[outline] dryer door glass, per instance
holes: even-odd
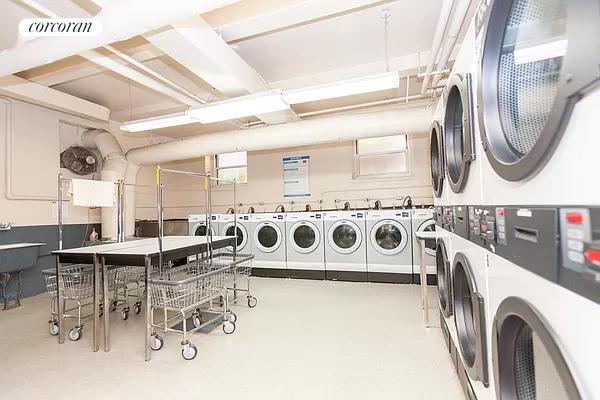
[[[314,245],[316,240],[316,236],[315,232],[313,228],[307,225],[301,225],[295,229],[293,236],[295,244],[303,249],[307,249]]]
[[[334,229],[332,237],[334,242],[336,246],[342,249],[348,249],[355,245],[357,241],[357,235],[356,231],[353,227],[348,224],[343,224],[338,226]]]
[[[207,230],[206,226],[204,225],[200,225],[195,231],[195,236],[206,236]]]
[[[448,260],[446,250],[443,240],[439,239],[437,244],[436,255],[436,269],[438,288],[438,292],[440,307],[444,316],[449,317],[451,314],[449,290],[448,282],[449,283],[447,272]]]
[[[375,236],[377,244],[382,248],[386,250],[393,250],[399,247],[402,242],[403,235],[399,228],[395,225],[390,223],[386,223],[379,227],[376,232]]]
[[[432,184],[435,196],[440,197],[442,193],[444,176],[443,153],[441,131],[441,127],[439,123],[435,122],[431,130],[430,137],[430,148],[431,170]]]
[[[496,376],[499,382],[497,389],[498,399],[565,399],[577,399],[581,398],[570,371],[556,340],[552,335],[546,324],[532,307],[522,299],[513,297],[505,300],[499,306],[495,321],[494,350],[496,354],[494,358],[494,365]]]
[[[257,235],[258,241],[261,246],[268,249],[273,247],[277,244],[278,240],[278,234],[276,230],[271,226],[264,226],[259,229]]]
[[[237,247],[241,246],[244,240],[244,233],[240,227],[237,227]],[[236,229],[232,226],[228,228],[227,228],[225,232],[226,237],[227,236],[234,236],[234,229]]]

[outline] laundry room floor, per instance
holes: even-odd
[[[422,321],[419,286],[382,284],[252,278],[253,291],[259,301],[256,308],[234,307],[238,317],[236,333],[227,336],[219,328],[208,334],[193,334],[191,340],[198,348],[198,357],[192,361],[182,360],[179,334],[167,334],[164,348],[152,354],[153,360],[147,364],[143,358],[143,321],[141,315],[133,315],[123,322],[115,312],[111,321],[112,351],[91,352],[91,324],[88,320],[82,340],[58,345],[56,338],[48,334],[48,295],[41,295],[25,299],[21,308],[0,312],[0,356],[5,367],[0,374],[0,397],[10,399],[45,399],[52,397],[66,399],[180,399],[184,398],[257,399],[358,399],[362,400],[391,399],[464,399],[439,327],[435,288],[430,287],[433,329],[424,329]]]

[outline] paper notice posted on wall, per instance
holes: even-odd
[[[284,197],[309,197],[310,195],[309,168],[310,156],[292,156],[288,157],[283,157],[284,193]]]
[[[78,179],[72,179],[71,184],[72,203],[76,206],[89,207],[112,207],[115,202],[115,185],[113,182]]]

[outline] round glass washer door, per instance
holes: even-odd
[[[532,305],[522,298],[514,297],[508,297],[500,303],[494,319],[494,332],[492,344],[494,355],[493,359],[497,398],[501,400],[526,399],[553,399],[578,400],[582,398],[560,346],[560,342],[556,337],[545,319]]]
[[[243,250],[248,242],[248,233],[246,228],[242,225],[238,223],[237,226],[237,251]],[[236,234],[234,233],[235,229],[234,222],[229,222],[224,226],[223,231],[224,236],[233,236]],[[233,246],[227,246],[228,251],[233,251]]]
[[[332,224],[328,232],[328,240],[331,247],[337,252],[343,254],[350,254],[356,251],[360,246],[362,242],[362,234],[360,229],[357,224],[349,220],[340,220]]]
[[[471,78],[470,74],[463,75],[459,74],[451,75],[449,82],[449,88],[445,97],[444,136],[443,140],[445,157],[445,167],[449,184],[453,192],[457,193],[461,192],[467,180],[470,167],[470,163],[474,160],[473,138],[473,134]]]
[[[373,227],[370,232],[370,240],[375,249],[380,253],[386,255],[394,255],[399,253],[404,250],[408,242],[408,234],[406,228],[397,221],[389,219],[378,221]]]
[[[600,3],[596,0],[569,1],[565,0],[495,0],[486,8],[484,16],[482,51],[478,100],[480,132],[488,160],[498,175],[509,182],[523,180],[538,171],[550,158],[562,135],[575,104],[591,84],[599,80],[598,63],[600,56]]]
[[[260,223],[255,227],[254,238],[254,243],[257,249],[265,253],[270,253],[276,251],[280,246],[282,242],[282,234],[281,230],[278,225],[273,223],[269,221],[265,221]]]
[[[196,225],[196,227],[194,229],[194,235],[197,236],[206,236],[207,234],[207,227],[205,223],[203,223]],[[214,234],[215,236],[214,229],[211,225],[211,233],[214,237]]]
[[[430,153],[431,169],[432,185],[435,197],[439,198],[442,193],[445,170],[444,165],[444,156],[442,132],[442,128],[438,121],[434,121],[431,129],[430,138]]]
[[[307,254],[312,252],[319,246],[321,239],[320,233],[316,225],[308,221],[301,221],[294,224],[290,230],[289,237],[290,242],[295,250],[300,253]]]

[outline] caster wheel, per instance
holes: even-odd
[[[133,309],[135,314],[139,314],[141,311],[142,305],[139,303],[135,303]]]
[[[151,349],[155,351],[161,350],[164,344],[164,339],[160,336],[156,334],[153,334],[151,338],[150,345]]]
[[[81,339],[82,335],[82,328],[80,327],[74,327],[76,328],[72,328],[69,332],[69,339],[72,341],[77,341]]]
[[[182,350],[182,357],[186,360],[193,360],[196,356],[198,351],[197,350],[196,346],[191,343],[187,343]]]
[[[121,313],[121,319],[123,320],[127,320],[129,316],[129,310],[123,310]]]
[[[59,331],[58,322],[54,320],[50,320],[52,321],[49,321],[49,331],[50,335],[54,336],[58,335]]]
[[[228,334],[232,334],[235,331],[236,327],[235,323],[228,321],[224,321],[222,330],[223,328],[224,333]]]
[[[193,315],[192,317],[192,321],[195,328],[197,328],[201,326],[203,322],[200,314],[196,315]]]
[[[118,305],[117,301],[113,300],[112,302],[111,300],[110,307],[110,311],[113,312],[117,309],[117,305]]]
[[[228,315],[228,321],[235,324],[237,320],[237,315],[235,313],[231,312]]]
[[[257,304],[257,298],[253,296],[248,296],[247,299],[248,305],[250,308],[254,308]]]

